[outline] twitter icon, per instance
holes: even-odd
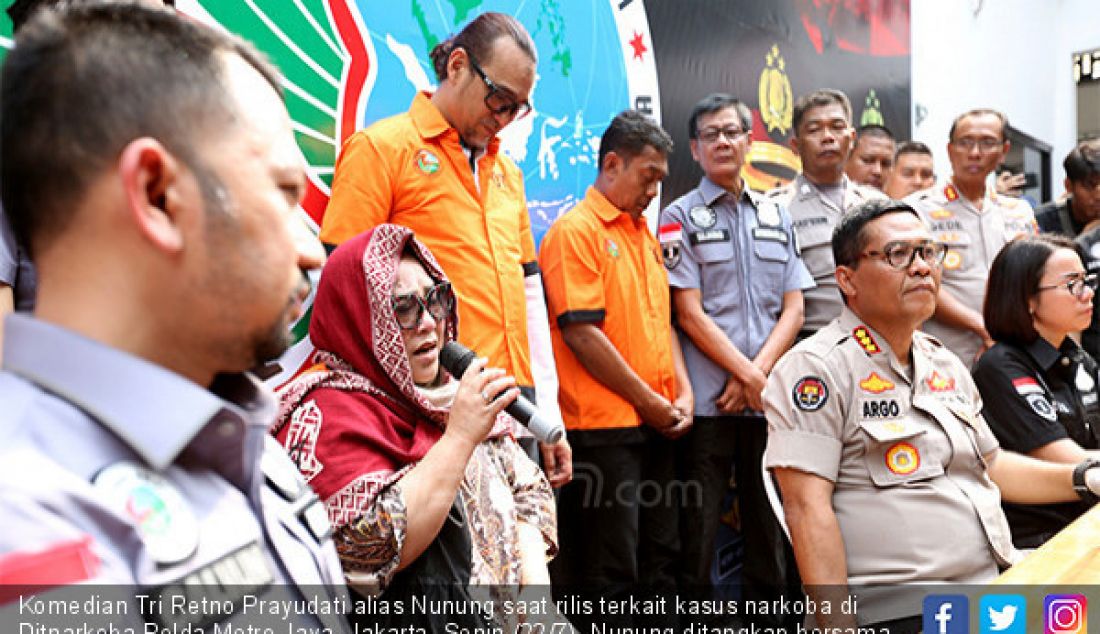
[[[1011,594],[984,595],[979,602],[980,628],[981,634],[1026,634],[1027,617],[1026,612],[1026,600],[1023,595]]]

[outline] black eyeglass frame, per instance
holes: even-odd
[[[922,260],[931,267],[938,267],[942,265],[948,249],[946,244],[933,241],[922,241],[917,243],[902,241],[893,241],[885,244],[881,250],[869,250],[861,253],[859,257],[880,257],[891,267],[898,270],[904,270],[909,268],[915,260],[917,253],[920,253]],[[907,254],[896,249],[900,247],[909,250]],[[892,253],[900,255],[901,260],[894,261],[898,259]]]
[[[1100,281],[1100,275],[1093,273],[1070,279],[1058,284],[1037,287],[1036,292],[1064,288],[1078,299],[1083,298],[1086,287],[1096,292]]]
[[[716,143],[720,137],[725,137],[730,143],[735,142],[742,137],[748,135],[750,131],[737,128],[735,132],[731,132],[735,126],[728,126],[724,128],[710,127],[704,128],[698,131],[697,138],[705,143],[709,144]]]
[[[471,66],[489,90],[484,99],[485,106],[495,115],[506,114],[516,121],[525,117],[533,110],[529,101],[518,102],[506,96],[512,91],[500,87],[494,81],[490,79],[471,54],[466,50],[467,57]]]

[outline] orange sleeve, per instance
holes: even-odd
[[[574,323],[602,323],[606,314],[606,307],[602,273],[602,254],[600,247],[603,241],[602,232],[584,231],[584,227],[568,222],[559,227],[552,227],[544,239],[541,248],[540,261],[550,315],[560,327]]]
[[[525,204],[520,223],[520,237],[521,263],[524,267],[524,276],[532,275],[536,272],[535,267],[537,264],[537,256],[531,227],[530,212]],[[523,194],[522,200],[526,201],[525,191],[522,190],[522,180],[521,182],[521,190]]]
[[[399,157],[384,155],[369,136],[362,131],[351,136],[343,147],[336,166],[331,197],[322,220],[320,238],[323,243],[337,245],[377,225],[388,221],[393,208],[394,188],[393,164]]]

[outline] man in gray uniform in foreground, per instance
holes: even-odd
[[[276,409],[275,399],[246,369],[282,353],[309,287],[302,270],[319,266],[323,256],[292,236],[290,224],[305,187],[304,170],[273,70],[251,46],[159,9],[114,2],[41,13],[22,29],[0,78],[0,177],[4,208],[39,269],[38,301],[34,316],[10,315],[0,382],[0,465],[0,586],[35,583],[40,591],[79,583],[126,584],[138,592],[215,599],[232,611],[169,610],[169,600],[112,617],[116,627],[142,617],[164,629],[256,622],[242,607],[250,597],[312,598],[335,605],[345,595],[325,511],[284,452],[266,433]],[[340,615],[289,614],[290,623],[343,631]]]

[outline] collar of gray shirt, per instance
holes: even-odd
[[[220,374],[209,390],[162,367],[85,337],[67,329],[21,314],[12,314],[6,318],[3,369],[23,378],[79,408],[117,436],[156,470],[165,470],[207,427],[232,425],[234,434],[221,434],[226,441],[231,436],[238,438],[237,445],[249,453],[260,449],[241,445],[248,439],[260,437],[274,417],[278,403],[269,390],[249,374]],[[224,454],[227,447],[200,447],[197,441],[192,449],[200,460]]]
[[[736,206],[742,198],[746,197],[747,188],[742,180],[742,192],[740,197],[735,198],[733,193],[727,190],[714,182],[704,175],[701,179],[698,188],[701,197],[706,205],[712,206],[724,196],[728,197],[727,199],[732,207]]]

